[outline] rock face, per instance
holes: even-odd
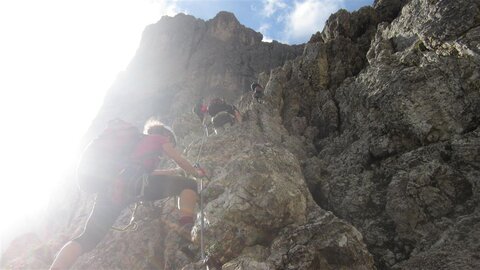
[[[479,89],[479,1],[419,1],[406,4],[397,18],[390,23],[380,23],[366,55],[367,62],[359,74],[343,80],[338,87],[331,83],[332,72],[324,72],[331,76],[318,76],[321,85],[305,92],[305,76],[297,76],[301,60],[293,61],[290,78],[279,84],[303,89],[285,95],[294,95],[293,104],[285,111],[284,126],[310,140],[317,150],[316,156],[304,158],[304,175],[315,199],[322,208],[330,210],[336,215],[349,221],[363,233],[370,252],[375,256],[377,266],[382,269],[475,269],[480,265],[477,244],[471,244],[480,236],[475,220],[478,220],[478,183],[480,94]],[[336,22],[333,29],[347,29],[337,34],[323,33],[327,41],[307,45],[306,51],[311,50],[309,61],[319,63],[328,71],[337,60],[325,58],[324,47],[329,45],[329,37],[349,36],[352,31]],[[293,126],[300,119],[307,124],[302,133]],[[463,223],[472,225],[467,230]],[[473,239],[464,239],[467,235]]]
[[[232,102],[245,92],[250,90],[250,84],[255,80],[260,72],[266,72],[281,65],[287,60],[293,59],[302,54],[303,46],[288,46],[277,42],[269,43],[261,43],[262,35],[241,25],[232,13],[220,12],[216,17],[206,22],[184,14],[179,14],[174,17],[164,17],[157,23],[146,28],[137,53],[124,74],[117,79],[111,88],[93,129],[95,131],[102,127],[106,119],[116,116],[120,116],[141,125],[145,118],[155,114],[163,116],[168,124],[172,123],[178,115],[186,113],[200,97],[209,97],[220,95]]]
[[[331,16],[322,32],[313,35],[308,44],[292,47],[277,43],[262,43],[260,34],[242,26],[231,13],[222,12],[208,22],[184,15],[166,18],[146,29],[139,49],[127,72],[115,82],[89,133],[95,134],[108,118],[120,116],[140,125],[151,115],[158,115],[174,128],[186,156],[192,161],[198,160],[213,176],[205,182],[205,246],[207,255],[217,260],[224,269],[480,269],[480,126],[480,0],[416,0],[376,0],[373,6],[351,13],[342,10]],[[110,232],[95,250],[82,256],[74,269],[198,269],[200,218],[194,224],[195,239],[190,255],[180,251],[173,224],[175,219],[174,203],[172,199],[141,209],[139,227],[135,232]],[[199,97],[209,97],[219,94],[236,103],[245,121],[205,140],[201,125],[189,110]],[[50,226],[53,231],[46,246],[58,250],[64,236],[73,234],[84,221],[93,200],[71,188],[60,204],[65,217]],[[265,101],[260,104],[245,92],[254,79],[265,86]],[[27,264],[34,268],[44,268],[47,262],[30,258]],[[117,222],[128,222],[129,210]]]

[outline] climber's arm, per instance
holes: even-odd
[[[242,117],[239,110],[234,106],[232,106],[234,111],[235,118],[238,123],[241,123],[242,121]]]
[[[191,165],[189,161],[184,158],[173,146],[172,144],[168,143],[164,144],[163,145],[163,152],[183,169],[190,174],[196,176],[200,177],[205,176],[202,170],[197,169]]]
[[[239,111],[235,111],[235,117],[238,123],[239,121],[239,123],[242,122],[242,117]]]

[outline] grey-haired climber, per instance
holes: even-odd
[[[196,177],[204,177],[205,173],[202,169],[196,168],[175,149],[175,137],[172,130],[157,121],[148,121],[145,127],[143,136],[139,130],[139,136],[128,153],[128,158],[121,161],[121,165],[116,165],[114,160],[106,160],[106,154],[95,155],[98,151],[92,151],[86,159],[81,161],[77,170],[78,178],[85,182],[94,183],[105,182],[109,185],[104,185],[97,190],[95,203],[82,233],[64,246],[57,255],[50,268],[57,270],[69,269],[80,255],[93,249],[105,236],[123,209],[133,202],[138,201],[140,196],[142,201],[152,201],[174,196],[179,196],[179,204],[180,218],[177,226],[189,234],[194,222],[195,207],[197,200],[197,183],[192,179],[175,175],[181,167],[181,169]],[[116,132],[122,132],[120,137],[126,137],[135,128],[118,121],[116,125],[100,135]],[[164,155],[174,161],[180,168],[176,169],[156,169],[160,155]],[[114,145],[108,142],[119,136],[109,137],[105,135],[106,139],[103,145]],[[142,189],[142,174],[147,176],[147,184]],[[128,127],[123,129],[121,124]],[[116,146],[112,148],[120,148]]]

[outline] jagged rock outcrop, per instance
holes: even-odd
[[[294,132],[293,124],[299,118],[308,123],[303,130],[315,130],[313,142],[318,152],[315,157],[304,159],[304,174],[315,198],[320,206],[353,223],[364,235],[370,251],[374,254],[379,268],[418,269],[474,269],[480,265],[479,259],[475,254],[479,247],[460,237],[468,235],[477,240],[479,233],[475,225],[467,229],[462,224],[474,224],[478,217],[478,174],[479,144],[478,132],[480,111],[479,74],[479,1],[417,1],[407,3],[398,17],[390,23],[380,23],[366,56],[369,63],[358,75],[345,79],[339,87],[325,83],[308,90],[302,85],[309,83],[294,60],[290,79],[279,83],[285,88],[300,84],[303,92],[299,95],[293,93],[295,106],[291,106],[284,119],[287,128]],[[310,61],[330,65],[321,52]],[[306,49],[325,45],[316,43]],[[303,138],[310,140],[311,135],[303,134]]]
[[[184,15],[164,19],[146,29],[139,51],[126,72],[113,86],[91,130],[92,135],[111,116],[121,116],[140,125],[147,117],[157,114],[173,126],[186,155],[193,161],[202,150],[200,162],[213,174],[205,189],[206,245],[207,253],[219,260],[225,269],[474,269],[480,268],[480,211],[479,207],[480,151],[480,0],[377,0],[374,5],[352,13],[340,11],[330,17],[323,32],[313,35],[308,45],[291,47],[277,43],[261,43],[261,35],[240,25],[233,15],[223,12],[207,22]],[[199,259],[198,242],[192,248],[194,255],[190,257],[176,249],[171,223],[175,220],[174,201],[141,209],[139,231],[126,233],[111,232],[93,252],[82,256],[74,269],[162,269],[167,261],[177,269],[194,269]],[[202,144],[203,129],[189,110],[197,97],[218,95],[237,102],[245,121],[229,128],[219,135],[210,137]],[[52,226],[51,246],[58,248],[65,236],[73,233],[86,217],[92,200],[70,189],[70,198],[62,201],[63,223]],[[244,91],[255,77],[265,88],[265,103],[258,104]],[[125,211],[118,223],[128,223],[129,212]],[[194,229],[198,239],[199,219]],[[43,266],[37,260],[30,266]]]

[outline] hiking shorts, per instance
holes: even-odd
[[[104,237],[108,232],[123,209],[136,200],[133,198],[120,204],[114,202],[109,194],[103,193],[99,193],[96,198],[95,203],[81,235],[71,240],[81,244],[83,252],[87,252],[93,249]],[[188,189],[198,192],[197,188],[197,184],[194,180],[180,176],[165,176],[149,176],[144,192],[143,201],[153,201],[162,199],[173,196],[178,196],[183,190]]]
[[[232,125],[234,124],[235,120],[235,116],[227,112],[224,111],[219,113],[212,118],[212,123],[214,127],[214,128],[218,128],[222,127],[226,124],[229,123]]]

